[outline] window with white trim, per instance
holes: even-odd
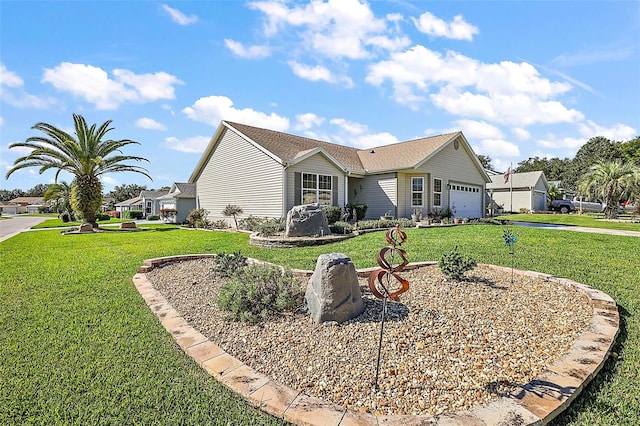
[[[412,177],[411,181],[412,189],[411,195],[412,203],[412,207],[423,207],[424,191],[424,178],[420,177]]]
[[[316,203],[320,205],[332,205],[332,176],[318,174],[302,173],[302,204],[309,204]]]
[[[441,207],[442,205],[442,180],[437,178],[434,178],[433,183],[433,203],[434,207]]]

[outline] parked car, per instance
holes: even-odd
[[[578,197],[574,197],[573,202],[574,206],[578,209],[584,212],[594,212],[599,213],[603,212],[606,206],[607,205],[600,200],[593,201],[583,197],[582,199]]]
[[[572,212],[576,210],[576,208],[572,201],[568,200],[553,200],[551,204],[551,210],[554,211],[559,212],[564,214]]]

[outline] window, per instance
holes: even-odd
[[[434,179],[433,184],[433,203],[434,207],[440,207],[442,204],[442,180],[440,179]]]
[[[302,204],[308,204],[317,203],[321,205],[332,205],[332,176],[315,174],[303,173],[302,176]]]
[[[423,177],[412,177],[412,207],[423,207]]]

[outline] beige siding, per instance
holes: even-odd
[[[421,209],[423,214],[425,215],[430,211],[431,199],[430,192],[431,184],[429,174],[418,171],[414,173],[398,173],[398,217],[410,218],[413,213],[414,207],[412,207],[412,178],[417,177],[423,178],[423,205]]]
[[[511,196],[509,190],[502,190],[498,191],[494,190],[493,197],[494,202],[496,203],[506,211],[511,211],[518,212],[522,207],[531,211],[532,192],[528,190],[513,190],[513,207],[511,210]]]
[[[430,173],[430,178],[427,185],[429,192],[429,207],[431,207],[432,201],[431,193],[433,178],[442,179],[442,208],[449,206],[449,194],[446,186],[452,182],[460,184],[468,184],[485,188],[485,180],[480,170],[476,167],[472,158],[473,153],[468,152],[461,143],[457,151],[451,142],[426,162],[419,167],[419,172]]]
[[[389,173],[387,174],[368,176],[363,179],[357,181],[355,188],[349,189],[358,191],[356,202],[368,204],[367,219],[377,219],[389,210],[395,218],[397,214],[397,183],[398,179],[395,173]]]
[[[329,161],[324,155],[318,153],[296,164],[289,166],[286,170],[286,176],[287,188],[286,192],[287,202],[287,211],[295,205],[295,172],[320,174],[338,177],[338,201],[333,201],[335,205],[342,207],[346,204],[344,191],[345,175],[344,171],[335,166],[333,162]]]
[[[223,218],[222,211],[229,203],[243,208],[243,214],[239,217],[246,217],[250,215],[262,217],[283,217],[282,205],[283,195],[283,168],[277,161],[255,146],[230,130],[226,130],[203,170],[197,182],[198,203],[199,207],[208,210],[210,218]]]

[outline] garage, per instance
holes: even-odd
[[[450,204],[453,209],[455,207],[455,217],[478,218],[482,217],[483,205],[482,198],[483,192],[481,187],[462,184],[451,184],[450,195]]]

